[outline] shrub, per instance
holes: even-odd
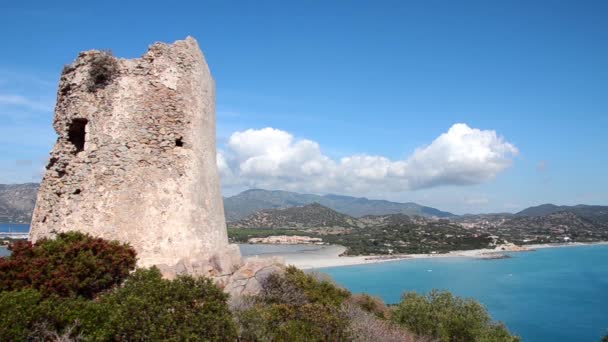
[[[100,308],[99,313],[103,313],[106,319],[91,331],[84,331],[84,336],[92,336],[98,340],[195,341],[227,341],[236,339],[236,329],[227,303],[228,295],[206,278],[195,278],[188,276],[181,276],[174,280],[163,280],[160,272],[156,267],[148,270],[138,270],[126,281],[123,287],[101,297],[98,304]]]
[[[430,339],[421,338],[401,327],[387,320],[379,318],[378,316],[363,309],[359,306],[351,302],[343,304],[343,310],[347,315],[349,322],[348,335],[353,341],[362,342],[375,342],[379,341],[386,342],[415,342],[430,341]]]
[[[52,335],[68,337],[76,336],[76,328],[80,329],[84,326],[79,323],[84,323],[95,327],[97,314],[92,301],[79,297],[62,298],[57,296],[45,297],[38,291],[33,289],[25,289],[18,291],[7,291],[0,293],[0,340],[5,341],[48,340],[52,340]]]
[[[242,299],[241,303],[234,308],[235,315],[239,324],[241,338],[247,341],[338,341],[346,339],[349,321],[341,306],[350,296],[349,292],[339,288],[329,282],[318,280],[294,267],[289,267],[284,274],[272,274],[261,283],[262,289],[259,296]]]
[[[442,341],[458,342],[477,341],[519,341],[518,337],[512,336],[502,324],[493,323],[484,307],[473,299],[463,299],[455,296],[448,292],[439,292],[434,290],[426,296],[419,295],[414,292],[406,293],[402,296],[402,300],[395,308],[392,316],[392,320],[418,335],[430,336]]]
[[[40,315],[38,308],[38,304],[42,301],[42,297],[38,291],[31,290],[4,292],[0,293],[0,340],[4,341],[19,340],[27,340],[35,322],[39,319]]]
[[[149,270],[138,270],[125,282],[124,286],[102,295],[95,300],[90,300],[80,297],[45,297],[36,290],[7,291],[0,294],[0,341],[50,340],[55,337],[74,338],[79,337],[85,340],[113,341],[124,340],[155,341],[159,340],[174,341],[213,341],[236,340],[236,332],[234,323],[226,302],[227,296],[208,279],[196,279],[189,277],[181,277],[172,281],[162,279],[159,270],[154,268]]]
[[[607,335],[603,337],[601,341],[604,342],[608,342],[608,335]]]
[[[103,88],[111,82],[118,72],[118,64],[116,60],[112,55],[111,50],[105,50],[94,55],[90,63],[89,74],[89,79],[87,85],[88,91],[93,92],[100,88]]]
[[[292,284],[303,292],[309,302],[310,302],[333,306],[338,306],[351,296],[350,292],[347,290],[339,287],[328,279],[318,279],[319,275],[314,274],[310,275],[295,267],[292,266],[287,268],[284,275],[285,281]],[[266,284],[264,284],[264,288],[268,287],[271,282],[281,276],[279,274],[275,274],[266,279]]]
[[[358,294],[351,297],[350,302],[359,307],[365,311],[370,313],[381,319],[386,319],[390,318],[391,311],[385,303],[379,298],[371,296],[367,294]]]
[[[18,290],[28,288],[37,289],[45,296],[55,295],[62,296],[82,296],[86,298],[92,298],[101,292],[121,283],[135,267],[136,259],[136,252],[126,244],[115,241],[108,241],[77,232],[60,233],[55,239],[42,239],[35,244],[25,241],[19,241],[10,246],[11,255],[0,259],[0,291]]]

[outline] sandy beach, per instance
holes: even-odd
[[[263,256],[277,256],[282,257],[287,265],[292,265],[302,269],[310,269],[357,265],[370,264],[412,259],[441,258],[446,258],[463,257],[468,258],[491,259],[502,258],[505,253],[516,252],[527,252],[543,248],[573,247],[580,246],[602,244],[608,244],[608,242],[600,242],[596,243],[579,243],[557,244],[548,244],[528,245],[524,247],[506,248],[505,250],[499,249],[483,249],[460,251],[453,251],[448,253],[438,254],[408,254],[373,256],[340,256],[347,248],[337,245],[321,246],[317,249],[296,252],[276,253],[267,254]]]

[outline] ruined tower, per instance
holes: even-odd
[[[109,52],[89,51],[81,53],[75,61],[64,68],[59,85],[53,126],[59,137],[52,151],[40,189],[31,225],[30,240],[35,241],[43,237],[51,237],[58,232],[77,230],[101,237],[128,242],[138,251],[138,266],[158,265],[165,274],[187,273],[219,276],[231,273],[241,263],[238,247],[228,243],[219,178],[216,164],[215,123],[215,85],[204,57],[195,39],[189,38],[171,44],[155,43],[141,58],[128,60],[114,58]]]

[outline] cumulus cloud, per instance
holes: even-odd
[[[273,128],[253,129],[233,133],[228,142],[226,150],[218,152],[218,165],[224,187],[254,187],[303,191],[361,194],[380,191],[396,192],[435,187],[445,185],[463,185],[480,183],[493,179],[496,175],[510,166],[513,158],[518,152],[517,148],[491,130],[479,130],[459,122],[429,144],[416,150],[405,160],[392,160],[386,157],[363,154],[349,156],[336,160],[324,155],[318,143],[305,139],[297,139],[288,132]]]

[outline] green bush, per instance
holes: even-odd
[[[392,317],[394,322],[405,327],[417,335],[430,336],[446,342],[491,341],[519,341],[519,338],[511,335],[503,324],[493,323],[489,315],[483,306],[473,299],[463,299],[455,296],[448,292],[439,292],[434,290],[426,296],[420,295],[414,292],[406,293],[402,296],[402,300],[395,308]]]
[[[89,299],[94,297],[99,293],[120,284],[134,268],[136,263],[136,252],[126,244],[115,241],[108,241],[77,232],[60,233],[55,239],[42,239],[35,244],[25,241],[19,241],[10,246],[11,255],[0,259],[0,291],[9,291],[30,288],[39,290],[44,296],[56,295],[61,296],[82,296]]]
[[[608,342],[608,335],[607,335],[603,337],[601,341],[604,342]]]
[[[171,281],[162,278],[160,271],[156,267],[148,270],[139,270],[132,275],[121,288],[100,298],[99,305],[107,315],[106,320],[94,331],[85,333],[99,340],[114,340],[217,341],[236,340],[236,330],[227,303],[228,296],[208,279],[183,276]]]
[[[244,299],[235,307],[234,312],[240,327],[241,338],[247,341],[340,341],[346,339],[349,321],[341,306],[350,296],[349,292],[339,288],[327,281],[318,280],[294,267],[289,267],[284,274],[272,274],[261,283],[262,290],[259,296]]]
[[[70,297],[64,298],[55,296],[45,297],[38,291],[31,288],[17,291],[6,291],[0,293],[0,341],[47,340],[43,338],[50,332],[61,334],[67,331],[70,336],[72,328],[76,328],[74,332],[79,331],[85,328],[94,329],[96,325],[96,321],[99,313],[93,301],[87,300],[81,297]]]
[[[42,296],[38,291],[29,289],[30,290],[4,292],[0,293],[0,340],[5,341],[18,341],[27,340],[35,324],[41,316],[39,305],[42,300]]]
[[[268,293],[268,289],[272,287],[272,284],[278,281],[283,281],[292,285],[303,292],[308,302],[332,306],[338,306],[351,296],[349,291],[339,287],[329,279],[318,279],[322,276],[314,274],[307,274],[293,266],[289,266],[284,275],[274,274],[267,278],[263,285],[264,293]]]
[[[227,295],[209,280],[204,278],[180,277],[172,281],[163,279],[158,269],[138,270],[127,280],[123,286],[100,296],[95,300],[90,300],[80,297],[45,297],[37,290],[5,291],[0,294],[0,341],[24,341],[30,339],[44,340],[51,332],[58,335],[79,336],[84,340],[107,341],[139,340],[144,341],[216,341],[235,340],[237,336],[233,319],[227,305]]]

